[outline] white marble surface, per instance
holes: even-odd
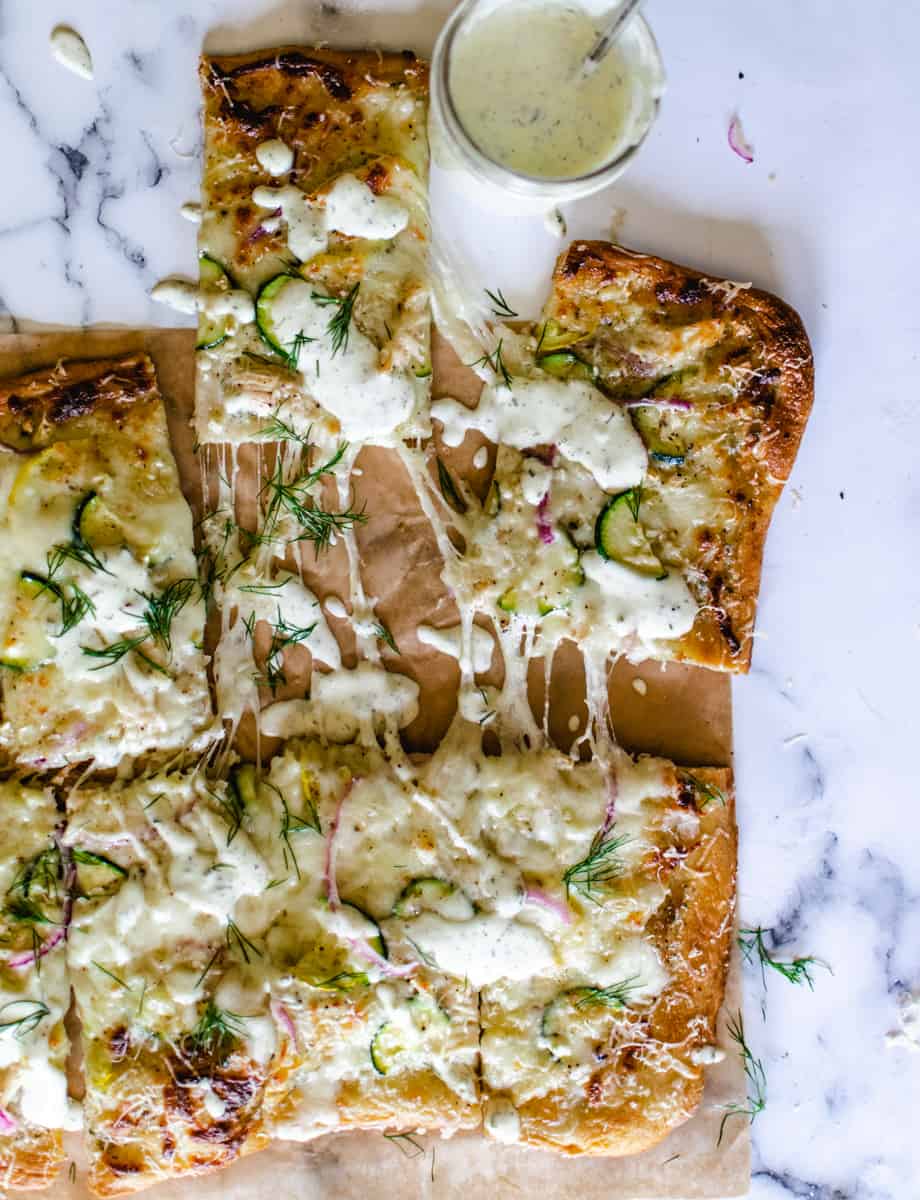
[[[920,987],[920,864],[917,679],[920,675],[920,474],[916,465],[920,432],[920,246],[916,45],[920,44],[920,9],[901,0],[879,0],[870,12],[852,0],[805,0],[769,5],[649,1],[671,81],[662,118],[638,164],[620,186],[569,213],[571,233],[605,235],[618,208],[623,242],[778,291],[800,309],[813,341],[819,374],[815,408],[793,478],[770,530],[754,670],[734,687],[741,833],[741,921],[775,927],[784,953],[820,954],[834,969],[817,975],[814,993],[771,978],[765,1022],[760,1018],[757,973],[748,977],[748,1038],[768,1070],[769,1106],[756,1123],[753,1198],[905,1200],[920,1189],[920,1141],[911,1129],[920,1104],[920,1053],[884,1046],[903,991]],[[0,308],[15,319],[45,322],[172,323],[146,295],[160,275],[194,270],[194,228],[179,217],[179,205],[198,195],[196,61],[206,31],[218,29],[217,47],[268,44],[289,35],[361,43],[378,34],[392,46],[428,47],[440,14],[397,0],[376,22],[345,8],[248,0],[0,0],[0,144],[7,167],[0,195]],[[444,178],[434,181],[437,212],[458,220],[459,237],[489,286],[501,286],[513,303],[536,300],[557,248],[538,221],[495,219],[457,202]],[[62,70],[48,55],[47,34],[58,19],[78,25],[93,50],[97,80],[88,84]],[[757,155],[754,166],[744,165],[726,146],[727,121],[737,108]]]

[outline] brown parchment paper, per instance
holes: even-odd
[[[372,1197],[506,1200],[537,1195],[546,1200],[616,1200],[719,1198],[746,1194],[749,1184],[749,1135],[745,1118],[731,1117],[717,1146],[725,1104],[744,1101],[744,1080],[740,1062],[724,1029],[725,1015],[741,1008],[740,969],[734,953],[720,1025],[720,1044],[730,1050],[723,1062],[708,1070],[704,1099],[696,1115],[651,1151],[624,1159],[563,1159],[538,1151],[494,1145],[479,1135],[463,1134],[445,1142],[429,1135],[416,1137],[418,1147],[374,1133],[337,1134],[308,1144],[279,1143],[213,1176],[158,1184],[151,1194],[164,1200],[264,1200],[367,1200]],[[405,732],[408,749],[423,752],[434,748],[454,713],[459,672],[455,661],[417,640],[418,623],[447,627],[458,620],[455,605],[439,580],[440,556],[404,469],[393,453],[370,447],[359,455],[354,483],[356,503],[366,505],[370,519],[358,532],[364,586],[400,651],[382,648],[386,666],[415,678],[421,688],[419,717]],[[686,765],[731,765],[731,691],[727,676],[689,666],[619,662],[611,675],[611,713],[617,737],[627,749],[664,755]],[[197,518],[201,514],[201,471],[189,423],[194,397],[194,332],[190,330],[142,330],[97,329],[0,334],[0,376],[10,376],[69,358],[90,358],[146,350],[155,361],[184,492]],[[583,674],[575,647],[561,647],[551,673],[551,731],[561,746],[570,743],[569,715],[583,715]],[[301,563],[288,559],[320,597],[348,595],[344,548],[339,545],[318,558],[308,549]],[[474,400],[479,384],[438,338],[434,348],[435,393]],[[31,1194],[51,1200],[77,1200],[91,1194],[85,1189],[81,1138],[67,1135],[75,1179],[66,1170],[51,1188]],[[260,452],[249,446],[239,454],[238,517],[244,522],[253,515]],[[479,473],[472,468],[469,438],[463,452],[438,447],[446,464],[481,495],[487,485],[492,461]],[[300,645],[286,665],[288,683],[277,699],[308,692],[311,667],[309,649]],[[354,642],[344,622],[329,621],[341,642],[346,666],[354,663]],[[543,664],[536,662],[529,678],[532,703],[542,708]],[[243,727],[237,742],[240,753],[250,757],[256,750],[252,727]],[[502,671],[497,652],[486,682],[501,682]],[[271,754],[275,743],[262,739],[261,754]],[[210,451],[216,469],[221,452]]]

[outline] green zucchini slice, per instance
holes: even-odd
[[[674,467],[682,465],[686,457],[686,448],[683,442],[670,428],[669,414],[650,404],[634,410],[633,421],[648,450],[650,457],[660,465]]]
[[[595,377],[595,373],[591,365],[574,351],[570,349],[562,349],[543,354],[537,358],[537,365],[542,369],[556,378],[563,380],[577,379],[592,382]]]
[[[289,360],[289,352],[280,339],[274,321],[273,310],[280,294],[289,285],[295,283],[302,285],[303,281],[287,274],[279,274],[265,283],[259,291],[256,301],[256,323],[262,338],[271,349],[286,360]]]
[[[89,897],[102,895],[116,887],[121,879],[127,877],[128,872],[118,864],[105,857],[75,846],[72,851],[72,857],[76,871],[76,882],[79,895]]]
[[[595,526],[595,545],[602,558],[620,563],[648,576],[662,578],[666,573],[662,564],[653,551],[638,517],[642,491],[637,486],[608,499],[598,516]]]
[[[230,331],[231,319],[229,315],[211,316],[201,312],[199,319],[196,349],[203,350],[215,348],[225,341]],[[199,257],[199,286],[205,291],[229,291],[232,286],[229,276],[223,266],[209,254],[202,252]]]
[[[431,1033],[445,1028],[450,1022],[449,1015],[427,996],[420,993],[407,1000],[405,1011],[383,1023],[378,1027],[371,1041],[369,1051],[371,1062],[376,1072],[381,1075],[389,1074],[403,1055],[417,1052]]]
[[[403,919],[414,918],[424,911],[434,912],[448,919],[467,920],[473,916],[474,910],[472,903],[466,895],[447,880],[433,877],[421,877],[413,880],[404,888],[393,907],[393,916]]]

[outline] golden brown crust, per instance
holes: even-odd
[[[786,303],[769,293],[706,276],[698,271],[605,242],[576,242],[558,258],[554,275],[554,293],[547,313],[565,326],[591,330],[626,296],[665,330],[691,322],[722,324],[730,333],[714,349],[728,369],[740,369],[747,377],[728,409],[727,430],[737,442],[727,500],[742,514],[741,528],[730,553],[718,528],[709,531],[700,548],[699,566],[708,580],[710,596],[690,633],[672,645],[675,658],[742,673],[749,669],[763,548],[771,515],[793,464],[812,404],[814,380],[811,349],[800,318]]]
[[[139,353],[123,357],[82,361],[71,360],[9,380],[0,380],[0,443],[16,450],[40,449],[56,441],[105,431],[111,423],[118,425],[121,414],[128,408],[157,400],[158,394],[153,363],[146,354]]]
[[[15,1190],[36,1190],[49,1186],[60,1171],[65,1159],[61,1133],[28,1125],[18,1127],[13,1135],[0,1138],[0,1185]]]
[[[621,1039],[588,1081],[583,1104],[573,1113],[570,1099],[560,1090],[520,1104],[521,1143],[567,1155],[625,1156],[651,1148],[692,1115],[703,1094],[703,1068],[693,1061],[693,1052],[715,1040],[716,1019],[723,997],[729,957],[734,906],[736,839],[731,771],[725,769],[679,770],[679,804],[699,813],[700,836],[670,877],[658,876],[668,887],[668,898],[648,927],[671,978],[649,1013],[635,1016],[635,1038]],[[706,793],[694,786],[694,779],[709,787]]]
[[[243,273],[267,254],[286,254],[284,236],[264,229],[266,211],[253,203],[252,192],[257,183],[276,183],[254,160],[255,148],[263,141],[281,137],[295,154],[289,182],[309,194],[343,171],[358,171],[370,161],[388,153],[410,160],[417,171],[424,171],[427,153],[422,119],[408,130],[389,126],[365,103],[371,94],[401,89],[419,101],[427,95],[427,66],[410,52],[381,54],[288,46],[235,56],[203,58],[199,65],[205,112],[205,188],[209,212],[231,222],[235,243],[232,255],[220,255],[231,267]]]

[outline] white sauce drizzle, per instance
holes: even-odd
[[[258,163],[274,178],[285,174],[291,170],[294,160],[293,150],[281,139],[271,139],[258,145],[255,152]]]
[[[94,70],[90,52],[82,36],[74,29],[65,25],[57,25],[50,34],[49,42],[52,54],[58,63],[81,78],[90,81],[94,79]]]

